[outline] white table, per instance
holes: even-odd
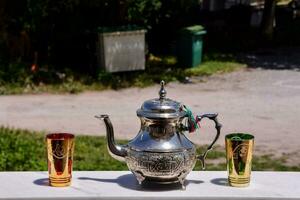
[[[132,174],[127,171],[77,171],[73,173],[72,187],[57,188],[48,186],[47,172],[0,172],[0,199],[71,199],[119,199],[144,199],[165,199],[175,200],[190,199],[208,199],[210,200],[229,199],[300,199],[300,172],[253,172],[251,184],[248,188],[235,188],[227,185],[227,173],[223,171],[194,171],[189,174],[186,181],[187,186],[185,190],[181,190],[179,186],[170,186],[168,185],[143,187],[139,185]]]

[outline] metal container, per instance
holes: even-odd
[[[101,66],[105,71],[110,72],[132,71],[139,70],[145,70],[145,30],[135,30],[133,31],[120,31],[99,33],[98,38],[99,38],[99,42],[97,46],[98,52],[98,60]]]
[[[137,115],[140,119],[141,123],[141,127],[139,132],[135,138],[125,145],[115,145],[113,127],[107,114],[98,116],[97,118],[103,119],[106,125],[108,146],[111,155],[115,158],[121,161],[125,161],[130,169],[136,177],[140,184],[145,181],[160,183],[169,183],[180,182],[184,188],[184,181],[186,176],[194,167],[197,159],[201,160],[203,169],[205,168],[205,158],[209,150],[210,151],[220,135],[221,124],[217,121],[217,114],[205,114],[196,116],[196,121],[199,122],[204,118],[208,118],[214,121],[217,133],[212,143],[208,147],[206,151],[201,155],[196,155],[196,146],[183,134],[191,129],[186,121],[190,120],[190,115],[185,109],[184,105],[176,101],[166,98],[166,91],[164,87],[164,81],[162,81],[159,93],[159,98],[148,100],[143,103],[140,109],[137,110]]]

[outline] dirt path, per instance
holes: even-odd
[[[220,121],[223,125],[222,135],[218,143],[222,145],[224,141],[224,135],[231,132],[249,132],[255,135],[257,149],[267,152],[271,149],[270,153],[284,152],[289,153],[300,152],[299,124],[300,120],[300,72],[291,70],[270,70],[253,69],[244,71],[240,71],[229,74],[213,76],[208,78],[202,82],[191,84],[169,83],[166,88],[168,97],[183,102],[193,109],[194,113],[219,112]],[[36,130],[72,132],[80,134],[103,135],[105,131],[103,123],[94,118],[95,114],[105,113],[109,114],[114,125],[116,137],[129,139],[135,136],[139,129],[139,121],[135,112],[145,100],[158,96],[159,84],[145,89],[131,88],[118,91],[88,92],[76,95],[52,95],[48,94],[38,95],[0,96],[0,125]],[[189,136],[192,140],[200,144],[209,143],[215,133],[211,122],[204,121],[201,131]]]

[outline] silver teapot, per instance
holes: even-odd
[[[140,184],[145,181],[160,183],[171,183],[180,182],[183,188],[185,187],[184,182],[186,176],[194,167],[198,158],[202,163],[202,168],[205,169],[205,159],[207,154],[212,148],[219,137],[221,126],[217,119],[217,114],[206,114],[195,116],[198,123],[202,118],[207,118],[214,121],[217,133],[213,141],[202,155],[196,155],[196,146],[183,134],[191,129],[188,124],[190,115],[186,111],[183,104],[170,99],[166,98],[166,91],[164,87],[164,81],[162,81],[159,93],[159,98],[148,100],[144,102],[140,109],[137,110],[137,115],[141,121],[141,127],[139,132],[135,138],[125,145],[117,145],[114,140],[114,134],[113,127],[108,115],[101,115],[96,117],[104,120],[106,126],[108,147],[111,156],[118,160],[126,162],[128,167],[136,177]]]

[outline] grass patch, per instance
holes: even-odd
[[[45,135],[40,132],[34,132],[25,130],[5,128],[6,127],[0,127],[0,171],[43,171],[47,170],[45,140]],[[88,136],[76,136],[75,152],[74,159],[74,170],[128,170],[126,164],[113,159],[108,153],[106,145],[106,140],[104,137]],[[300,171],[300,166],[295,166],[285,165],[286,157],[275,158],[271,155],[264,155],[260,156],[255,156],[253,160],[253,170],[291,171]],[[223,147],[218,147],[209,153],[207,159],[207,170],[226,170],[225,155],[225,151]],[[206,146],[201,146],[198,150],[199,154],[205,150]],[[194,170],[201,170],[201,164],[198,162]],[[128,142],[123,140],[118,142],[123,143]]]
[[[31,70],[29,65],[25,63],[13,63],[6,65],[0,65],[0,95],[15,94],[24,94],[31,93],[29,94],[42,93],[70,93],[72,94],[81,92],[85,90],[99,90],[104,89],[104,85],[99,83],[93,78],[87,75],[78,74],[70,70],[66,69],[59,71],[54,69],[50,66],[43,66],[34,71]]]
[[[46,156],[45,137],[44,133],[25,131],[27,130],[12,129],[0,127],[0,171],[43,171],[47,170]],[[104,137],[76,136],[74,160],[74,170],[126,170],[127,168],[126,164],[117,161],[110,157],[107,151],[106,145],[106,141]]]
[[[230,61],[208,61],[196,67],[188,69],[185,71],[188,76],[208,76],[219,73],[227,73],[232,72],[236,70],[247,66],[244,64],[239,63]]]
[[[224,73],[231,72],[245,66],[246,65],[236,62],[232,58],[228,61],[226,57],[218,55],[206,56],[204,58],[204,62],[197,67],[187,69],[177,65],[176,57],[172,56],[155,56],[150,54],[147,60],[145,71],[140,71],[113,73],[99,72],[98,76],[94,77],[81,73],[77,73],[71,70],[65,69],[58,71],[52,66],[45,65],[38,68],[33,71],[26,63],[13,63],[6,66],[0,65],[0,95],[12,94],[43,93],[69,93],[73,94],[88,90],[120,89],[134,86],[137,87],[146,87],[164,80],[168,82],[175,81],[184,81],[186,77],[193,76],[207,76],[219,73]]]

